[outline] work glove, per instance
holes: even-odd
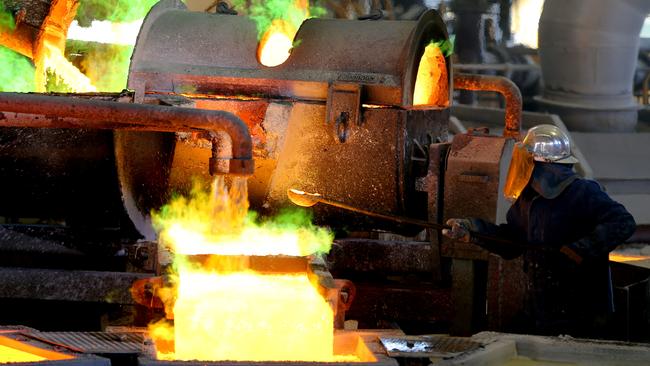
[[[471,224],[470,220],[466,219],[459,219],[453,218],[446,221],[446,224],[452,228],[448,229],[443,229],[441,233],[450,239],[468,243],[471,241],[471,237],[470,232]]]

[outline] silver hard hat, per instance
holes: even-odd
[[[579,161],[571,154],[571,144],[567,134],[554,125],[542,124],[529,129],[527,134],[523,141],[528,150],[532,152],[533,156],[536,161],[569,164],[574,164]]]

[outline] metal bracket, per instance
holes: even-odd
[[[360,118],[361,96],[361,85],[353,83],[348,83],[334,82],[329,85],[327,104],[327,113],[326,118],[327,122],[333,126],[335,135],[342,144],[348,140],[351,124],[359,125]]]
[[[490,133],[490,131],[488,127],[476,127],[474,128],[469,128],[467,131],[467,135],[478,136],[488,136]]]

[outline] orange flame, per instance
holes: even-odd
[[[414,90],[413,105],[426,105],[442,107],[447,107],[449,103],[448,77],[445,58],[439,46],[434,43],[427,45],[420,61]]]
[[[310,17],[309,5],[309,0],[294,0],[292,9],[295,13],[294,24],[284,19],[274,19],[264,33],[259,43],[257,54],[259,62],[265,66],[272,67],[277,66],[285,62],[289,57],[299,25],[297,22],[301,22]]]
[[[263,36],[259,44],[258,51],[258,57],[259,61],[262,65],[270,67],[277,66],[283,63],[289,58],[291,50],[293,46],[293,40],[297,30],[289,23],[283,20],[274,20],[269,28]]]
[[[92,92],[97,91],[88,78],[69,61],[65,58],[64,54],[67,32],[75,16],[78,5],[78,1],[53,1],[50,8],[50,12],[43,22],[42,26],[35,43],[33,55],[34,63],[36,67],[36,73],[35,78],[37,91],[42,92],[46,91],[47,77],[47,71],[53,74],[69,88],[73,92]]]
[[[181,360],[286,361],[333,361],[333,312],[329,305],[312,284],[306,274],[296,274],[262,275],[254,272],[224,273],[219,274],[198,270],[187,270],[179,274],[178,298],[174,307],[175,339],[175,359]]]
[[[354,360],[347,356],[334,355],[334,314],[331,306],[322,294],[322,289],[307,271],[261,273],[244,266],[238,261],[242,254],[256,256],[275,255],[306,256],[331,243],[331,235],[321,229],[307,228],[302,231],[294,227],[281,227],[256,223],[247,218],[246,180],[236,177],[228,190],[223,178],[216,178],[209,196],[196,191],[190,200],[180,198],[171,202],[153,219],[162,230],[159,238],[175,252],[173,288],[163,288],[158,294],[165,304],[168,317],[174,319],[173,326],[166,322],[150,325],[150,334],[155,343],[159,359],[173,360],[232,361],[319,361]],[[194,260],[201,254],[209,254],[209,260],[198,263]]]
[[[0,364],[7,363],[30,362],[69,360],[74,358],[73,356],[45,349],[4,336],[0,336]]]
[[[611,261],[623,263],[628,262],[641,261],[646,260],[650,260],[650,256],[640,255],[642,254],[634,255],[628,255],[619,253],[615,253],[611,252],[609,255],[609,260]]]
[[[87,92],[96,92],[97,90],[88,77],[82,73],[79,69],[66,59],[62,50],[48,41],[46,41],[41,48],[36,63],[36,79],[38,91],[45,91],[47,81],[46,76],[48,71],[53,74],[69,87],[71,91],[80,93]]]

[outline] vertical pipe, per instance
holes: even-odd
[[[637,121],[637,104],[633,97],[633,80],[639,46],[640,31],[646,16],[650,10],[650,0],[546,0],[540,21],[539,32],[539,48],[544,86],[543,96],[537,99],[546,110],[559,114],[570,129],[580,131],[634,131]]]

